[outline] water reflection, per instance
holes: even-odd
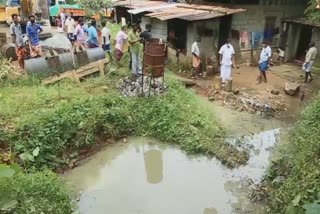
[[[217,210],[214,208],[206,208],[205,210],[204,208],[203,214],[218,214]]]
[[[251,156],[247,166],[243,166],[233,170],[227,168],[214,158],[210,159],[203,156],[188,156],[178,148],[167,144],[162,144],[146,138],[130,138],[128,143],[119,143],[109,147],[94,156],[83,165],[69,172],[64,178],[69,185],[82,192],[79,204],[81,214],[129,214],[133,213],[156,214],[170,213],[177,214],[218,214],[246,213],[257,214],[265,213],[260,205],[252,204],[247,198],[247,186],[239,182],[249,179],[258,182],[267,166],[270,150],[277,140],[278,130],[272,130],[246,138],[239,143],[250,149]],[[237,140],[229,143],[236,144]],[[257,149],[261,152],[253,152]]]
[[[144,152],[144,160],[146,176],[148,183],[152,184],[156,184],[161,182],[163,177],[163,167],[162,152],[158,150],[154,149],[150,149],[149,151]]]

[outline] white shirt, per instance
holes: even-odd
[[[106,27],[104,27],[101,32],[102,37],[105,37],[105,42],[106,46],[108,44],[110,44],[109,35],[110,37],[110,30]],[[103,40],[102,41],[103,43]]]
[[[233,46],[230,44],[227,44],[223,45],[220,49],[219,54],[222,55],[222,59],[221,64],[224,65],[232,65],[232,57],[235,53]]]
[[[65,13],[61,12],[60,15],[61,19],[64,25],[65,17]]]
[[[267,60],[272,56],[272,52],[270,46],[266,46],[268,47],[264,47],[261,52],[260,54],[260,58],[259,63],[261,63],[265,61],[269,61]]]
[[[70,18],[68,18],[65,23],[65,26],[67,26],[67,33],[74,33],[75,29],[75,23],[74,19]]]
[[[195,41],[192,45],[192,53],[193,53],[199,57],[200,55],[200,51],[198,45],[199,44]]]

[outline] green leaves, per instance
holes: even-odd
[[[8,178],[12,177],[17,174],[21,172],[22,171],[20,166],[17,164],[8,165],[4,164],[0,164],[0,179],[3,178]]]
[[[294,199],[292,202],[293,204],[293,206],[298,206],[301,199],[301,194],[298,194]]]
[[[320,212],[320,202],[319,200],[317,201],[312,202],[314,203],[309,204],[305,204],[303,207],[306,211],[305,210],[305,214],[319,214]]]
[[[32,155],[33,153],[33,157],[37,157],[39,155],[40,149],[38,146],[33,152]]]

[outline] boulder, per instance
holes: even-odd
[[[288,82],[286,83],[285,84],[284,89],[285,93],[291,96],[294,96],[298,94],[299,93],[300,85],[301,84]]]
[[[280,93],[280,91],[276,90],[271,90],[271,94],[275,95],[279,95]]]
[[[213,96],[209,97],[208,100],[212,102],[215,101],[215,97]]]
[[[240,93],[240,89],[239,88],[235,88],[233,91],[234,96],[235,95],[238,95]]]

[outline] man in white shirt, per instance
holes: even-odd
[[[72,18],[73,14],[72,12],[71,12],[67,19],[65,23],[65,25],[67,28],[67,34],[68,38],[72,44],[74,42],[74,38],[75,24],[75,20]]]
[[[305,73],[305,83],[308,82],[308,77],[310,76],[309,82],[311,82],[313,80],[312,75],[311,73],[313,64],[315,59],[316,59],[317,53],[317,49],[314,42],[311,42],[309,46],[309,49],[306,55],[305,59],[305,63],[303,65],[303,69]]]
[[[103,27],[101,32],[102,36],[102,47],[104,51],[107,51],[109,56],[110,60],[112,60],[110,44],[111,35],[110,31],[106,26],[106,22],[104,21],[101,23],[102,27]]]
[[[60,14],[62,26],[62,29],[64,27],[66,19],[66,13],[64,8]]]
[[[262,80],[262,78],[264,78],[264,82],[267,82],[266,71],[268,68],[272,54],[272,52],[268,42],[266,41],[263,42],[263,47],[261,52],[260,55],[259,63],[258,67],[260,72],[258,78],[258,84],[260,84]]]
[[[198,38],[192,45],[192,51],[191,51],[193,56],[192,57],[192,67],[193,67],[191,76],[193,77],[194,76],[198,74],[200,69],[199,70],[201,61],[200,58],[200,54],[199,45],[201,41],[201,38]]]
[[[234,56],[235,52],[233,47],[230,43],[230,41],[231,40],[227,39],[226,43],[221,47],[219,51],[220,57],[220,75],[222,79],[222,83],[224,84],[227,79],[228,81],[231,77],[231,68],[233,68],[234,64]]]

